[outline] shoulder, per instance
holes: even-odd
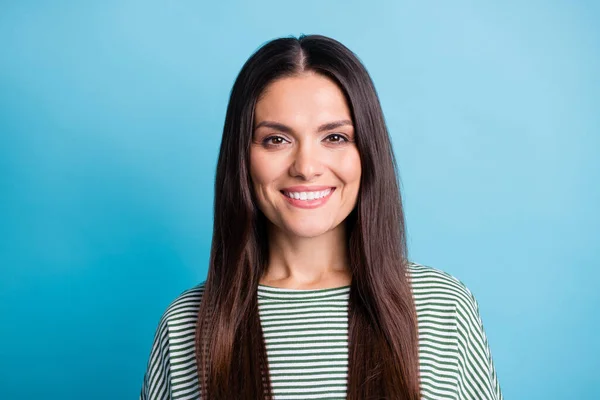
[[[180,324],[194,325],[197,319],[197,315],[204,291],[205,282],[202,282],[193,287],[186,290],[179,294],[167,307],[160,318],[159,325],[157,330],[158,336],[163,336],[167,333],[169,326]]]
[[[170,399],[173,392],[178,390],[180,381],[189,381],[189,374],[188,369],[177,368],[182,365],[192,365],[194,358],[194,352],[189,350],[194,348],[195,332],[195,327],[197,319],[197,314],[204,290],[204,281],[178,295],[168,306],[160,319],[154,338],[139,400],[160,399]]]
[[[474,296],[470,289],[460,280],[454,276],[442,270],[412,262],[408,266],[407,270],[416,304],[435,303],[450,303],[458,308],[468,312],[470,314],[476,314],[478,311],[478,306]]]
[[[407,272],[413,291],[418,319],[421,362],[428,371],[435,371],[440,367],[445,367],[438,374],[447,374],[446,364],[461,366],[457,372],[458,398],[473,398],[491,400],[502,400],[502,395],[496,374],[487,338],[479,312],[478,304],[473,294],[463,282],[448,273],[438,269],[410,262]]]
[[[171,321],[187,317],[191,315],[196,315],[204,292],[205,282],[202,282],[191,288],[184,291],[175,298],[168,306],[164,312],[162,319]]]

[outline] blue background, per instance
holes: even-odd
[[[412,260],[447,271],[465,282],[478,299],[501,385],[507,399],[600,399],[599,290],[600,272],[600,163],[597,157],[600,146],[600,7],[598,2],[520,1],[302,1],[209,2],[205,1],[2,1],[0,16],[0,399],[120,399],[137,398],[158,319],[171,300],[206,277],[211,234],[214,172],[227,100],[233,80],[247,57],[262,43],[275,37],[318,32],[340,40],[360,56],[375,80],[393,140],[401,172]]]

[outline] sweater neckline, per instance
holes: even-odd
[[[313,289],[297,289],[281,288],[260,284],[258,286],[258,298],[285,300],[295,300],[302,301],[336,299],[348,297],[350,290],[350,285],[329,288]]]

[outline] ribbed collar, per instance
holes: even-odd
[[[321,289],[287,289],[258,284],[258,299],[270,299],[290,301],[312,301],[335,300],[342,300],[348,298],[350,290],[350,285],[338,287]]]

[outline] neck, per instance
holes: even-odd
[[[348,261],[348,252],[345,228],[345,224],[341,223],[336,228],[317,237],[308,238],[295,236],[285,232],[273,225],[269,225],[269,260],[266,272],[261,279],[260,283],[271,286],[294,289],[312,289],[334,287],[349,285],[351,281],[351,273]]]

